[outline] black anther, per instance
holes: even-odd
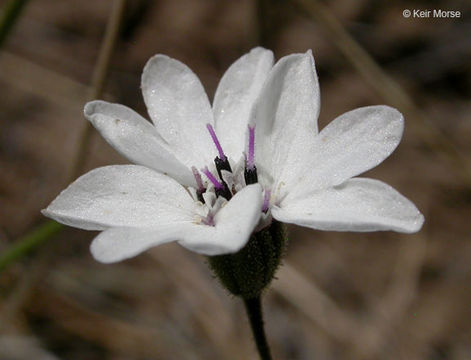
[[[214,160],[219,177],[222,179],[222,172],[220,171],[225,170],[231,172],[232,172],[232,170],[229,162],[226,156],[225,160],[220,159],[222,158],[217,157]]]
[[[246,184],[247,185],[254,184],[258,182],[258,178],[257,171],[256,167],[254,165],[253,169],[247,169],[247,167],[244,171],[244,176]]]

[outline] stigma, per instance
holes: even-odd
[[[258,182],[257,168],[255,164],[255,126],[248,126],[248,148],[245,154],[245,163],[243,167],[243,179],[244,184],[233,184],[233,178],[238,178],[239,174],[242,169],[236,166],[236,172],[235,177],[228,178],[228,173],[234,173],[228,158],[225,153],[213,127],[211,124],[207,124],[206,126],[216,149],[218,154],[214,159],[214,163],[217,174],[211,171],[207,166],[200,170],[214,187],[214,191],[217,197],[222,197],[229,201],[240,186],[254,184]],[[194,166],[192,170],[196,181],[197,187],[196,193],[199,200],[203,202],[203,195],[207,190],[204,185],[199,171]],[[266,213],[269,207],[270,190],[264,194],[269,197],[264,201],[264,205],[262,211]],[[227,181],[232,184],[230,189],[226,181]],[[226,177],[223,175],[226,171]]]
[[[255,164],[255,126],[250,126],[249,124],[248,128],[249,132],[248,151],[248,155],[246,155],[246,164],[244,172],[244,176],[246,185],[253,184],[258,182],[258,178],[257,171]]]

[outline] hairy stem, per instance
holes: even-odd
[[[261,360],[272,360],[264,329],[263,317],[261,301],[260,295],[256,298],[244,299],[244,303],[245,307],[250,323],[253,335]]]

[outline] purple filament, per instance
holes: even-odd
[[[205,167],[205,168],[201,170],[208,178],[213,184],[215,188],[220,190],[225,188],[224,187],[222,183],[218,181],[214,175],[212,174],[208,168],[209,167]]]
[[[226,157],[223,151],[215,132],[214,129],[211,124],[207,124],[207,128],[209,132],[216,147],[219,154],[219,158],[224,161],[226,160]]]
[[[262,212],[266,213],[268,211],[269,207],[270,200],[271,194],[271,190],[265,190],[263,203],[262,208]]]
[[[202,223],[209,226],[215,226],[214,217],[212,214],[209,214],[207,218],[202,219]]]
[[[197,169],[194,166],[191,168],[195,179],[198,187],[198,191],[202,192],[206,191],[205,190],[202,180],[201,176]]]
[[[248,155],[246,161],[246,165],[247,169],[252,170],[255,168],[254,150],[255,134],[255,126],[250,126],[250,125],[248,126],[249,130],[249,138],[248,151]]]

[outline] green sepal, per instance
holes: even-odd
[[[274,220],[269,226],[253,234],[245,246],[236,253],[232,254],[213,256],[208,257],[208,263],[221,284],[232,294],[247,299],[252,299],[260,296],[263,289],[269,285],[280,263],[285,250],[287,241],[285,225]]]

